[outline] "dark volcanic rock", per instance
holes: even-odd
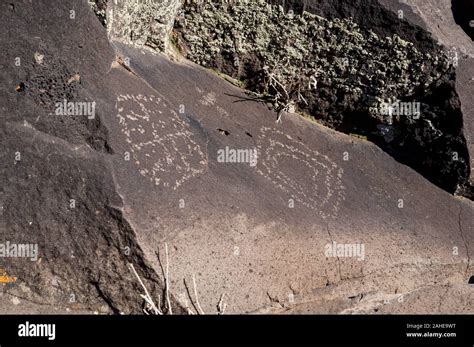
[[[394,292],[407,293],[432,281],[466,283],[472,249],[472,203],[454,198],[432,185],[410,169],[397,163],[375,146],[332,131],[291,114],[281,126],[275,124],[275,113],[249,100],[245,93],[201,68],[189,63],[173,64],[164,57],[116,43],[118,54],[130,58],[130,67],[137,78],[125,85],[129,73],[124,69],[112,69],[110,78],[120,86],[117,120],[109,125],[117,154],[133,150],[133,160],[126,162],[117,156],[115,163],[116,176],[129,218],[137,228],[145,253],[152,256],[157,246],[168,241],[172,266],[172,289],[178,293],[186,292],[181,279],[197,274],[201,304],[206,312],[213,312],[219,296],[225,291],[230,312],[280,312],[287,308],[290,293],[296,301],[329,300],[373,290],[390,301]],[[324,246],[331,242],[363,242],[370,257],[365,262],[342,257],[338,266],[333,258],[324,257]],[[259,156],[255,169],[247,163],[224,163],[217,160],[217,152],[225,147],[243,149],[258,148]],[[184,175],[185,161],[195,175],[176,185]],[[414,312],[424,309],[414,300],[403,312]],[[324,304],[311,306],[312,312],[328,312]],[[459,312],[459,308],[454,304],[445,306],[444,312]],[[461,257],[453,256],[453,246],[459,243]],[[289,199],[294,199],[297,208],[289,208]],[[400,195],[407,205],[399,209]],[[188,157],[189,146],[194,149],[195,155]],[[344,306],[336,304],[335,312],[341,312]],[[352,159],[344,162],[344,152]],[[457,297],[452,303],[462,301]],[[139,179],[134,172],[141,172]]]
[[[432,40],[431,35],[421,28],[412,24],[405,20],[400,20],[397,14],[387,10],[381,6],[377,0],[339,0],[335,1],[327,0],[265,0],[273,4],[281,5],[287,10],[292,10],[296,13],[303,11],[312,12],[327,18],[350,18],[360,26],[366,29],[371,30],[383,37],[392,35],[396,33],[402,38],[412,43],[418,48],[422,50],[432,50],[436,49],[436,43]],[[404,9],[404,5],[400,3],[399,8]]]
[[[120,211],[121,201],[115,190],[109,168],[100,157],[94,154],[92,149],[73,147],[66,142],[40,132],[29,124],[8,122],[1,135],[6,151],[2,152],[2,161],[7,164],[0,177],[5,184],[2,194],[3,224],[0,234],[2,242],[38,244],[40,261],[33,263],[28,259],[2,261],[2,267],[15,276],[27,291],[19,291],[20,287],[13,287],[7,292],[30,301],[54,305],[69,306],[74,309],[86,308],[90,310],[103,311],[102,307],[105,303],[112,312],[127,311],[139,312],[140,306],[135,294],[140,290],[129,276],[128,262],[135,264],[149,276],[154,272],[143,263],[141,251],[134,238],[134,233]],[[130,256],[124,254],[126,246],[133,250]],[[15,162],[15,154],[20,153],[21,159]]]
[[[114,56],[106,37],[105,31],[91,14],[86,2],[62,1],[60,6],[53,6],[46,1],[16,2],[13,11],[7,2],[0,5],[0,25],[3,32],[0,64],[2,72],[0,77],[2,160],[3,166],[0,172],[1,190],[1,211],[0,242],[38,244],[39,259],[36,263],[26,259],[5,258],[1,260],[0,269],[17,278],[17,284],[3,289],[7,293],[28,301],[82,311],[119,312],[141,312],[140,287],[131,273],[128,264],[132,263],[143,278],[149,279],[149,288],[155,295],[161,291],[161,282],[144,257],[133,230],[123,216],[121,198],[117,193],[108,157],[114,152],[109,145],[108,131],[103,123],[104,114],[98,105],[93,119],[85,115],[60,115],[56,113],[58,102],[99,102],[108,94],[104,76]]]
[[[434,40],[429,32],[407,20],[416,17],[406,5],[400,5],[401,12],[398,16],[374,0],[342,1],[326,1],[276,0],[269,3],[280,5],[298,15],[305,11],[322,16],[327,20],[313,19],[307,15],[295,17],[281,13],[276,7],[270,12],[263,6],[257,5],[245,15],[245,5],[185,5],[185,19],[178,21],[175,30],[181,49],[188,58],[206,67],[216,69],[242,82],[245,87],[262,96],[281,112],[291,104],[324,124],[342,132],[362,135],[378,145],[397,160],[415,169],[435,184],[449,192],[471,197],[474,193],[470,180],[471,171],[469,154],[465,136],[461,106],[456,87],[456,69],[458,62]],[[386,117],[379,111],[380,100],[390,104],[395,102],[420,105],[421,113],[416,116],[408,114]],[[317,87],[310,88],[313,78],[318,81]],[[272,85],[272,76],[276,76],[277,86]],[[266,40],[269,32],[274,37]],[[299,41],[307,36],[311,39]]]
[[[461,26],[468,36],[474,41],[474,1],[470,0],[452,0],[452,10],[454,18],[457,24]]]
[[[140,287],[126,265],[133,263],[154,298],[163,293],[161,269],[155,253],[168,244],[172,303],[176,314],[189,302],[185,284],[195,278],[200,302],[206,313],[213,313],[223,293],[230,313],[281,312],[292,306],[311,312],[358,312],[373,306],[347,298],[376,297],[388,312],[419,312],[436,304],[448,289],[452,298],[438,311],[472,313],[471,288],[463,288],[473,274],[474,234],[472,202],[446,193],[411,169],[398,163],[372,143],[344,135],[289,112],[282,125],[275,123],[276,113],[213,73],[188,61],[172,62],[165,56],[118,42],[108,42],[106,33],[85,1],[63,1],[53,8],[48,0],[16,2],[13,11],[7,2],[0,5],[0,27],[4,33],[0,59],[1,137],[0,204],[0,242],[38,243],[40,260],[34,262],[27,259],[0,258],[0,268],[18,280],[0,288],[0,311],[8,313],[49,311],[56,307],[73,312],[141,312]],[[57,103],[64,102],[95,102],[95,117],[57,114]],[[364,246],[364,253],[341,257],[326,250],[335,243]],[[222,150],[257,151],[256,162],[221,157]],[[440,108],[448,101],[434,94]],[[420,290],[427,294],[422,300],[415,295]],[[400,296],[406,303],[398,306]]]
[[[423,27],[433,35],[433,39],[445,46],[451,56],[456,62],[456,79],[455,87],[456,93],[459,97],[460,107],[462,111],[462,131],[466,141],[466,147],[470,161],[470,183],[460,187],[458,194],[473,198],[472,182],[474,182],[473,170],[474,164],[474,119],[473,115],[474,101],[474,78],[474,44],[469,36],[469,31],[464,30],[467,26],[463,27],[460,18],[466,18],[473,13],[467,9],[473,4],[472,0],[460,2],[449,0],[430,1],[408,0],[402,4],[395,0],[380,0],[378,1],[396,14],[402,7],[407,19],[412,23]]]
[[[99,20],[101,24],[105,27],[107,26],[107,4],[108,0],[89,0],[89,3],[95,14]]]

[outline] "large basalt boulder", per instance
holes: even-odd
[[[407,20],[414,16],[407,7],[394,13],[374,0],[346,1],[262,1],[249,4],[213,2],[185,4],[183,17],[176,22],[175,32],[180,50],[188,58],[206,67],[216,69],[240,81],[247,88],[281,112],[294,108],[319,120],[324,124],[340,131],[362,135],[375,143],[399,161],[413,168],[437,185],[451,193],[472,197],[472,185],[470,181],[470,161],[463,123],[463,112],[456,87],[456,71],[458,60],[451,50],[443,48],[433,39],[428,31]]]
[[[403,9],[408,21],[416,25],[424,27],[432,36],[433,40],[443,45],[450,55],[456,62],[456,77],[455,90],[459,97],[460,109],[462,111],[463,131],[470,160],[470,183],[474,182],[473,170],[474,164],[474,97],[474,44],[472,40],[472,21],[473,11],[471,10],[474,5],[472,1],[443,0],[439,1],[428,1],[408,0],[403,2],[396,0],[378,0],[389,10],[397,12]],[[472,197],[472,193],[466,195]]]
[[[204,313],[216,313],[219,302],[227,304],[227,313],[272,312],[352,313],[409,312],[472,313],[472,285],[467,284],[473,274],[474,234],[472,201],[450,195],[369,142],[346,135],[289,112],[281,125],[275,123],[275,111],[250,99],[247,93],[214,73],[188,61],[172,62],[164,55],[113,39],[97,19],[87,1],[62,1],[52,8],[48,0],[0,4],[0,29],[4,32],[0,60],[1,137],[0,204],[0,242],[37,244],[40,253],[37,260],[1,256],[0,269],[17,280],[0,287],[0,309],[2,313],[66,312],[143,313],[142,288],[128,266],[132,263],[155,301],[166,293],[162,267],[169,262],[168,284],[173,313],[196,312],[196,292]],[[94,115],[58,112],[63,103],[95,103]],[[439,304],[446,292],[452,297]]]
[[[117,192],[112,171],[107,158],[115,153],[109,143],[109,133],[104,119],[109,116],[103,112],[99,104],[108,100],[108,86],[105,76],[115,56],[105,33],[85,1],[63,1],[53,8],[48,0],[32,2],[0,3],[0,25],[3,32],[0,62],[2,73],[0,77],[1,119],[0,130],[2,142],[1,157],[3,165],[0,171],[0,241],[1,245],[26,244],[36,245],[38,253],[33,259],[5,255],[4,248],[0,260],[0,273],[16,279],[15,283],[1,284],[0,309],[2,313],[22,312],[25,305],[31,305],[31,312],[65,312],[142,313],[142,302],[138,299],[142,289],[128,266],[132,263],[141,277],[149,279],[149,291],[161,294],[162,282],[145,258],[131,226],[124,216],[122,199]],[[89,103],[95,112],[86,115],[58,113],[58,105],[65,103]]]

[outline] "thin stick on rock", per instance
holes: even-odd
[[[225,295],[225,293],[224,292],[221,296],[221,297],[217,306],[219,316],[220,315],[224,315],[226,310],[227,304],[223,302]]]
[[[155,312],[155,314],[163,315],[160,309],[155,305],[146,287],[139,276],[133,265],[133,264],[130,263],[129,265],[132,271],[138,280],[143,289],[145,293],[145,295],[141,295],[141,297],[145,299],[145,300],[148,304]]]
[[[171,316],[173,314],[171,305],[169,291],[170,293],[169,276],[169,266],[168,247],[166,242],[165,245],[166,263],[166,267],[165,286],[165,291],[167,303],[168,311],[168,312]]]

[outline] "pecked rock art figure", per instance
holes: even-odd
[[[206,170],[208,160],[200,145],[194,139],[188,123],[179,116],[161,97],[154,95],[139,95],[122,94],[117,97],[116,107],[118,120],[121,127],[121,132],[126,136],[125,141],[130,145],[130,159],[134,161],[141,175],[148,178],[154,185],[175,190],[191,178],[202,173]]]
[[[304,144],[279,130],[263,126],[258,141],[258,148],[259,156],[257,169],[260,174],[272,182],[274,186],[282,190],[298,203],[318,212],[322,218],[336,217],[340,208],[340,204],[345,198],[345,188],[342,182],[343,169],[327,156],[309,148]],[[301,177],[302,172],[306,175],[306,180],[302,182]]]

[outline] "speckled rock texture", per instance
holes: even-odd
[[[144,308],[143,289],[128,265],[132,264],[155,302],[166,312],[165,283],[169,283],[171,306],[175,315],[197,310],[190,302],[198,296],[203,312],[214,315],[221,297],[227,305],[226,313],[474,313],[472,277],[474,246],[474,202],[441,189],[370,142],[339,132],[294,112],[303,106],[297,102],[285,112],[280,125],[273,102],[255,102],[266,92],[271,100],[284,90],[273,80],[267,92],[255,88],[253,94],[223,79],[222,69],[246,82],[232,61],[215,53],[219,74],[185,59],[177,62],[149,47],[148,31],[132,25],[121,40],[121,30],[108,32],[87,0],[64,0],[51,7],[51,0],[0,2],[1,49],[0,54],[0,160],[0,242],[36,243],[39,251],[37,260],[1,256],[0,273],[15,277],[16,281],[0,286],[0,313],[62,313],[141,314]],[[328,110],[333,103],[341,107],[341,120],[350,102],[344,103],[344,86],[357,86],[369,93],[377,93],[363,74],[378,77],[363,64],[378,64],[370,55],[383,54],[386,73],[402,78],[401,83],[384,89],[387,94],[425,87],[433,92],[419,121],[425,122],[457,107],[451,72],[441,74],[450,58],[429,42],[410,42],[410,26],[405,23],[400,38],[368,32],[367,26],[337,16],[327,1],[330,16],[305,15],[302,19],[334,45],[327,48],[317,37],[311,51],[319,52],[322,67],[317,88],[300,92],[310,105]],[[417,70],[416,87],[402,75],[405,70],[376,47],[390,44],[406,59],[426,59],[426,71]],[[255,49],[243,31],[242,49],[256,56],[248,64],[249,71],[263,71],[262,62],[273,63],[279,49],[255,32],[269,51]],[[56,114],[55,105],[62,101],[95,103],[95,118],[77,114]],[[328,64],[346,56],[332,30],[353,50],[358,70],[339,79],[335,73],[350,67]],[[187,16],[185,11],[169,40],[184,54],[191,51],[191,41],[185,41]],[[291,44],[293,30],[309,35],[304,26],[282,33],[295,64],[309,64]],[[256,161],[219,159],[222,150],[257,151]],[[366,119],[386,125],[384,119],[363,108]],[[196,37],[209,37],[217,27],[210,27]],[[285,25],[287,12],[272,13]],[[361,108],[367,95],[353,95]],[[233,44],[224,32],[216,40]],[[162,271],[169,259],[168,282]],[[440,84],[428,81],[429,77],[440,76]],[[434,129],[447,130],[432,120]],[[254,14],[264,27],[265,17]],[[242,19],[253,20],[243,9]],[[243,54],[237,65],[248,62]],[[341,89],[341,98],[330,93]],[[356,42],[368,51],[364,56]],[[291,78],[280,72],[276,78]],[[425,158],[424,153],[407,152]],[[454,131],[461,126],[452,121]],[[222,51],[235,49],[222,45]]]
[[[108,8],[107,28],[109,32],[109,36],[113,39],[132,44],[141,47],[146,46],[158,51],[169,52],[169,37],[174,24],[175,18],[181,5],[181,0],[164,0],[142,1],[128,1],[121,0],[117,1],[109,1]]]

